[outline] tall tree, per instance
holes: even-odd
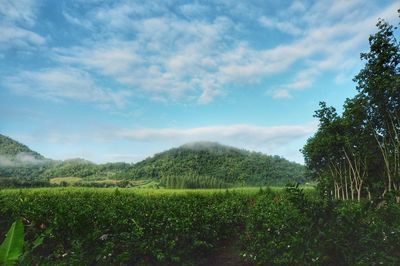
[[[367,62],[364,67],[354,79],[357,84],[358,95],[351,99],[347,99],[343,107],[343,115],[338,115],[333,107],[328,107],[325,102],[320,103],[320,108],[315,115],[319,120],[319,127],[317,133],[308,140],[302,151],[304,155],[307,167],[318,181],[323,191],[329,193],[337,199],[356,199],[360,200],[362,196],[368,195],[368,197],[384,195],[388,191],[400,191],[400,47],[395,35],[397,28],[382,20],[377,23],[378,32],[369,38],[370,48],[369,52],[361,54],[361,59]],[[397,199],[400,201],[400,192]]]
[[[369,125],[372,131],[380,151],[384,164],[384,172],[386,179],[384,192],[394,190],[399,190],[400,180],[400,76],[400,47],[394,32],[397,28],[380,19],[377,25],[379,31],[369,37],[370,48],[369,52],[361,54],[361,59],[366,61],[365,66],[354,79],[357,84],[357,89],[366,99],[368,107],[368,115]]]

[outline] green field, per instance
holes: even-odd
[[[295,187],[215,189],[194,190],[184,189],[174,190],[170,189],[84,188],[68,187],[64,188],[0,189],[0,233],[1,239],[14,219],[21,217],[25,225],[27,246],[40,236],[44,237],[44,243],[28,254],[22,264],[37,265],[221,265],[222,261],[226,265],[370,265],[380,261],[385,265],[398,265],[400,256],[400,208],[398,204],[385,204],[377,208],[369,203],[344,202],[320,200],[313,188],[300,189]]]

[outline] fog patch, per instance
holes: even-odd
[[[223,146],[217,142],[205,141],[193,141],[195,142],[190,142],[185,144],[180,147],[193,150],[197,150],[210,149],[215,148]]]
[[[21,152],[14,156],[12,156],[0,155],[0,166],[7,167],[11,167],[29,165],[33,165],[42,164],[46,162],[47,160],[39,158],[36,157],[31,154],[23,152]]]

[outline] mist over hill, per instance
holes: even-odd
[[[176,148],[164,151],[135,164],[121,162],[115,163],[96,164],[83,159],[70,159],[62,161],[48,159],[24,145],[8,137],[0,135],[0,181],[7,184],[28,184],[48,182],[53,178],[73,177],[83,181],[84,185],[94,181],[103,180],[131,181],[136,180],[153,180],[166,187],[222,187],[242,185],[278,185],[290,182],[304,182],[305,178],[303,166],[278,156],[271,156],[206,141],[188,143]]]
[[[0,134],[0,166],[11,166],[9,167],[21,165],[37,164],[42,163],[46,161],[45,157],[38,153],[32,150],[25,145],[6,136]]]

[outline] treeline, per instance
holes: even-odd
[[[101,179],[135,179],[130,172],[133,168],[133,164],[127,163],[114,163],[96,164],[86,160],[80,159],[71,159],[73,160],[58,161],[54,162],[43,172],[42,177],[48,178],[70,176],[83,178],[88,180]]]
[[[6,178],[2,177],[1,179],[0,177],[0,188],[15,188],[34,187],[47,187],[51,186],[50,182],[47,180],[39,179],[15,178]]]
[[[309,139],[303,149],[306,165],[315,179],[319,181],[320,188],[327,194],[341,200],[382,197],[389,193],[400,199],[400,79],[400,47],[395,35],[397,28],[380,19],[377,25],[379,31],[369,38],[370,48],[369,52],[361,54],[361,59],[365,61],[365,66],[354,79],[358,93],[355,97],[346,100],[343,107],[343,112],[340,116],[333,107],[328,107],[325,102],[320,102],[320,108],[315,115],[319,120],[319,127],[317,133]]]
[[[13,179],[17,182],[24,182],[45,181],[55,177],[79,177],[86,180],[117,179],[135,179],[131,172],[130,172],[133,167],[133,164],[125,163],[115,163],[97,164],[81,159],[70,159],[72,160],[59,161],[47,160],[33,164],[28,163],[24,164],[6,165],[0,165],[0,184],[2,183],[1,179]]]

